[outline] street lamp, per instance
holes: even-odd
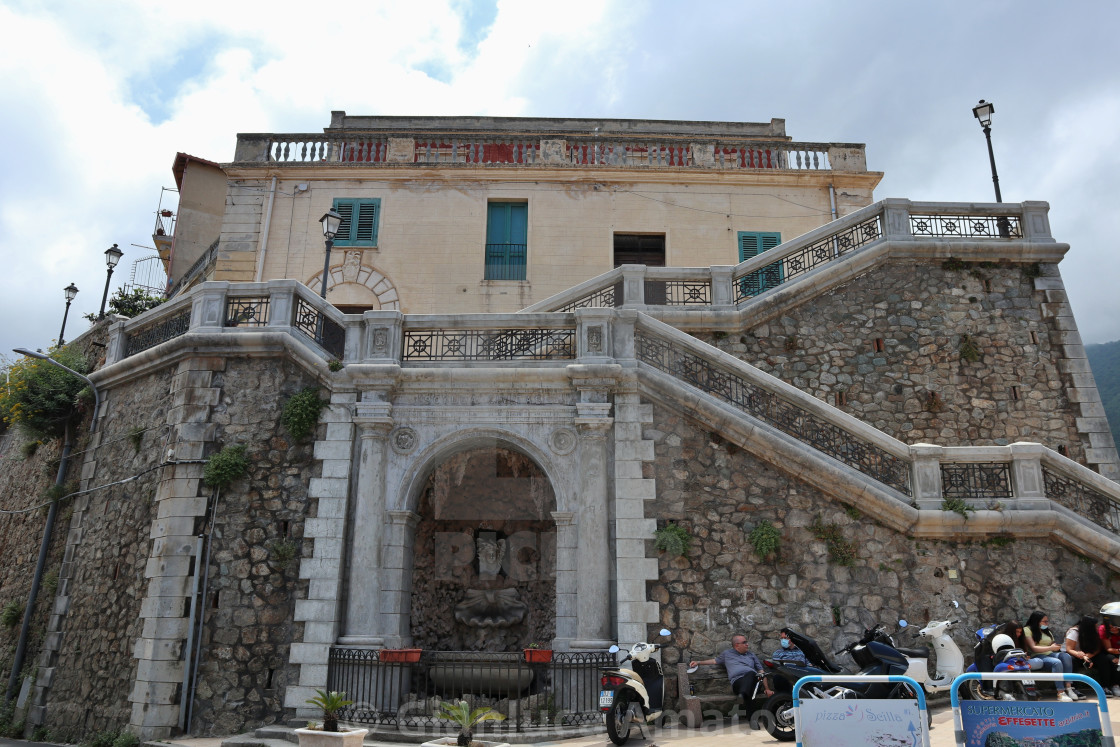
[[[107,268],[107,277],[99,314],[97,319],[103,319],[105,315],[105,307],[111,278],[114,269],[123,255],[123,253],[118,247],[116,243],[104,252]]]
[[[325,299],[327,288],[328,275],[330,256],[331,250],[333,246],[334,238],[337,233],[343,217],[332,209],[323,215],[321,219],[325,241],[325,255],[321,291],[320,296]]]
[[[979,121],[983,129],[986,139],[996,197],[996,202],[1002,202],[990,132],[991,132],[991,118],[994,111],[994,107],[991,103],[981,99],[977,105],[973,108],[974,115]]]
[[[68,313],[71,303],[80,290],[72,283],[64,289],[66,303],[63,321],[59,336],[58,345],[60,348],[64,343],[64,336]]]

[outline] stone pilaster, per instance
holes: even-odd
[[[413,511],[386,511],[386,519],[383,556],[381,600],[381,622],[383,626],[385,645],[390,648],[411,645],[410,627],[411,575],[411,562],[416,528],[421,517]]]
[[[385,640],[380,636],[380,574],[382,539],[382,527],[385,522],[385,473],[387,438],[393,424],[388,403],[363,403],[357,404],[355,420],[360,435],[353,525],[350,534],[350,572],[344,630],[338,644],[349,646],[382,646]]]
[[[195,574],[201,572],[201,559],[195,557],[200,545],[198,538],[206,514],[211,490],[202,483],[203,464],[176,464],[166,469],[156,489],[156,513],[151,530],[152,547],[146,568],[148,589],[141,606],[142,632],[135,644],[133,656],[137,661],[133,689],[129,699],[133,703],[130,729],[143,740],[168,738],[180,724],[180,697],[184,674],[183,654],[190,634],[190,598],[193,593],[193,576],[187,573],[193,566]],[[211,406],[220,399],[220,386],[212,386],[214,374],[225,370],[224,358],[193,358],[181,362],[172,381],[171,396],[174,404],[167,418],[173,429],[168,442],[176,444],[172,460],[201,460],[215,436],[216,426],[209,422]]]
[[[600,649],[610,645],[610,535],[608,511],[608,472],[607,435],[612,425],[609,402],[579,402],[575,423],[579,430],[579,456],[580,474],[576,570],[577,574],[576,624],[578,637],[570,644],[573,649]]]
[[[1051,338],[1060,352],[1059,368],[1066,378],[1066,393],[1069,403],[1078,409],[1077,428],[1082,437],[1087,465],[1109,479],[1120,480],[1120,460],[1104,409],[1062,280],[1054,266],[1052,270],[1047,266],[1047,275],[1035,279],[1035,288],[1044,292],[1045,300],[1042,308],[1043,318],[1051,320],[1052,328]]]
[[[321,418],[326,423],[325,436],[314,444],[314,457],[322,462],[322,476],[311,480],[307,496],[318,501],[316,517],[305,520],[304,537],[313,541],[313,554],[300,560],[299,577],[309,580],[308,597],[296,601],[294,619],[305,623],[303,642],[292,644],[290,661],[300,666],[298,684],[286,688],[284,706],[296,709],[297,717],[314,717],[317,711],[307,706],[306,701],[327,685],[327,661],[330,647],[337,640],[340,623],[340,601],[348,495],[353,454],[353,409],[357,396],[356,392],[335,392]]]
[[[657,559],[646,557],[646,542],[653,538],[656,521],[645,517],[645,502],[656,497],[655,479],[643,477],[643,464],[654,459],[654,442],[642,438],[642,426],[653,421],[652,405],[642,404],[635,384],[615,393],[614,424],[615,443],[614,454],[614,505],[616,594],[618,619],[616,632],[618,641],[628,643],[646,640],[648,624],[659,621],[659,604],[647,600],[646,583],[658,578]]]
[[[576,638],[578,627],[577,602],[579,589],[577,563],[579,553],[578,542],[578,529],[575,525],[575,512],[551,512],[556,530],[556,629],[553,647],[562,650],[571,649],[571,642]]]

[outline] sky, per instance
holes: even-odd
[[[1032,0],[923,3],[795,0],[659,1],[429,0],[312,3],[122,0],[39,2],[0,0],[0,306],[0,356],[17,346],[47,348],[57,339],[65,305],[63,289],[72,282],[79,288],[67,321],[67,340],[87,328],[82,314],[98,312],[106,277],[104,250],[116,242],[126,254],[112,277],[112,289],[129,280],[133,262],[153,254],[151,236],[161,199],[174,205],[172,162],[178,150],[221,163],[231,161],[238,132],[320,132],[333,110],[370,115],[467,115],[630,118],[766,122],[781,117],[794,141],[866,143],[868,169],[886,173],[874,196],[960,202],[995,201],[984,136],[970,109],[982,98],[995,103],[992,137],[1004,201],[1049,201],[1053,236],[1071,247],[1060,267],[1085,343],[1120,340],[1120,305],[1115,258],[1120,237],[1120,1]]]

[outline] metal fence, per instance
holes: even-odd
[[[593,724],[601,719],[598,703],[601,668],[615,665],[614,655],[604,652],[553,652],[551,662],[527,664],[523,652],[423,651],[416,662],[402,661],[399,651],[331,647],[329,655],[327,689],[342,692],[354,703],[341,711],[339,720],[425,731],[452,730],[451,723],[439,718],[440,704],[467,700],[472,708],[490,707],[507,717],[501,722],[485,722],[476,727],[476,732],[504,733]]]
[[[345,329],[326,315],[316,309],[302,298],[297,296],[293,322],[293,327],[316,342],[328,353],[340,360],[344,357],[345,349]]]

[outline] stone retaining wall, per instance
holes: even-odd
[[[705,334],[698,337],[908,443],[924,442],[948,446],[1006,444],[1018,441],[1038,441],[1084,463],[1087,440],[1078,432],[1077,413],[1065,393],[1073,385],[1064,370],[1060,331],[1044,316],[1045,292],[1035,289],[1034,269],[1056,275],[1054,266],[961,263],[959,270],[949,263],[892,260],[831,291],[787,311],[779,319],[746,330],[740,335]],[[960,350],[967,334],[979,359],[967,360]]]
[[[754,651],[767,654],[777,647],[778,630],[787,624],[817,639],[825,650],[837,650],[873,623],[894,624],[900,617],[916,623],[950,616],[964,621],[956,636],[963,650],[972,645],[972,630],[984,623],[1018,618],[1022,622],[1034,608],[1046,610],[1058,629],[1119,596],[1113,575],[1064,548],[1044,541],[1007,539],[969,543],[914,540],[875,523],[875,518],[843,505],[664,407],[655,406],[654,422],[644,432],[655,444],[654,474],[659,496],[647,505],[647,515],[657,518],[659,526],[675,521],[694,535],[693,546],[684,558],[658,554],[659,578],[649,586],[650,598],[661,606],[661,623],[675,631],[673,642],[663,652],[668,666],[688,657],[703,658],[727,647],[732,633],[747,632]],[[755,555],[747,535],[765,519],[782,533],[779,557],[761,561]],[[814,533],[814,524],[835,530],[853,556],[850,567],[830,559],[828,545]],[[957,611],[949,603],[955,599],[961,604]]]

